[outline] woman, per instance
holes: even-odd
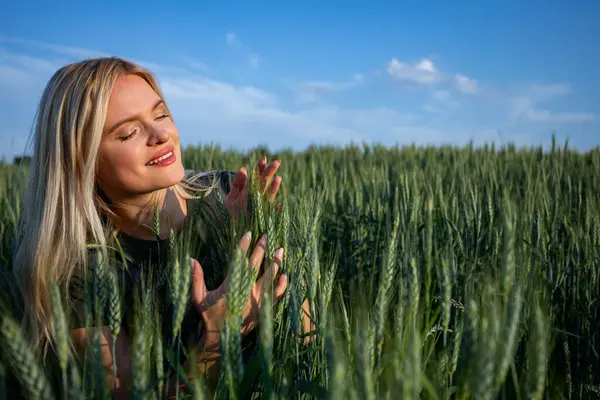
[[[185,227],[190,200],[203,197],[203,189],[219,189],[219,185],[207,185],[206,174],[197,179],[186,175],[182,164],[179,134],[157,82],[150,72],[125,60],[117,58],[100,58],[69,64],[57,71],[48,83],[41,98],[35,128],[35,148],[29,171],[29,184],[24,202],[19,240],[12,269],[25,304],[23,325],[43,354],[54,342],[49,290],[51,282],[59,282],[74,303],[76,327],[71,331],[77,350],[81,351],[96,329],[101,330],[102,358],[108,386],[124,396],[131,384],[130,355],[131,338],[126,329],[121,329],[116,341],[116,361],[112,356],[113,341],[110,328],[105,324],[95,328],[81,323],[82,300],[79,283],[95,259],[87,245],[93,243],[103,250],[109,248],[116,237],[130,245],[125,250],[133,267],[140,267],[153,253],[153,248],[167,240],[170,226],[177,231]],[[227,289],[226,283],[211,292],[207,289],[202,265],[193,259],[191,301],[197,311],[186,315],[187,320],[198,326],[191,314],[195,314],[204,328],[197,344],[208,353],[198,353],[198,368],[214,378],[218,377],[218,361],[219,329],[222,325],[225,311],[224,294]],[[246,207],[246,171],[242,168],[236,173],[230,189],[228,174],[221,174],[221,187],[226,194],[225,200],[229,212],[235,216]],[[257,164],[264,194],[273,202],[281,182],[280,176],[273,178],[279,166],[277,161],[267,165],[264,157]],[[254,286],[245,307],[243,333],[254,329],[258,298],[266,278],[266,273]],[[254,267],[262,265],[266,242],[264,236],[251,252],[251,236],[243,234],[238,245]],[[282,258],[281,248],[270,268],[274,278],[274,301],[282,297],[287,285],[287,276],[277,274]],[[160,232],[152,231],[155,204],[160,207]],[[118,367],[116,381],[113,377],[115,361]],[[169,387],[174,389],[174,378],[170,377]],[[190,366],[186,360],[184,367],[188,372]]]

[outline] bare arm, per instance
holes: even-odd
[[[221,364],[221,355],[219,351],[219,347],[220,335],[218,331],[207,329],[204,333],[198,344],[195,354],[196,369],[197,373],[208,378],[203,384],[208,387],[210,393],[214,392],[219,379]],[[175,399],[177,384],[177,376],[174,375],[169,378],[168,383],[169,391],[167,395],[169,399]],[[193,377],[191,359],[189,357],[182,365],[186,376],[193,386]],[[187,392],[188,389],[183,381],[179,378],[179,390]]]
[[[207,375],[209,389],[213,391],[219,376],[221,364],[221,356],[219,352],[219,327],[223,324],[226,313],[226,296],[230,274],[225,280],[220,287],[212,291],[207,290],[204,280],[204,273],[198,261],[192,259],[193,265],[193,288],[192,297],[193,303],[204,320],[208,322],[207,327],[197,347],[196,356],[196,370],[203,375]],[[105,382],[112,391],[115,387],[115,393],[119,399],[126,399],[130,397],[129,391],[132,383],[131,358],[131,351],[132,341],[123,330],[118,334],[115,345],[116,361],[112,357],[113,340],[109,326],[105,326],[101,328],[81,328],[71,331],[74,341],[80,352],[84,352],[86,348],[86,342],[91,341],[95,333],[100,329],[101,337],[101,362],[105,372]],[[277,274],[283,253],[283,249],[279,249],[276,253],[268,273],[263,274],[253,286],[250,297],[247,301],[242,312],[244,320],[249,319],[241,329],[249,331],[254,329],[255,318],[259,313],[263,288],[266,282],[275,283],[274,292],[275,303],[280,300],[287,286],[287,276]],[[249,259],[251,268],[258,268],[262,263],[266,247],[266,240],[263,235]],[[240,241],[240,248],[245,256],[251,242],[251,235],[247,234]],[[177,376],[170,376],[168,382],[170,390],[169,397],[174,396],[176,390]],[[189,380],[193,381],[193,374],[190,361],[186,361],[183,365],[183,369]],[[179,385],[180,390],[188,391],[181,379]],[[305,325],[311,321],[304,316]],[[308,311],[308,307],[303,305],[304,312]],[[116,379],[113,378],[116,363]]]
[[[87,343],[91,342],[95,332],[100,331],[101,360],[105,375],[105,382],[109,389],[115,393],[118,399],[129,399],[131,395],[132,374],[131,363],[131,349],[132,341],[122,329],[117,337],[115,350],[116,360],[113,360],[112,355],[113,338],[109,327],[105,326],[101,328],[81,328],[72,330],[71,333],[77,349],[83,359]],[[220,369],[219,336],[218,332],[208,331],[202,337],[196,351],[196,368],[201,375],[208,374],[207,384],[210,391],[214,390],[219,376]],[[167,398],[175,398],[177,377],[173,375],[168,380],[169,393]],[[193,377],[191,363],[188,359],[182,366],[188,379],[193,383]],[[179,378],[179,391],[184,393],[188,390],[184,382]],[[115,363],[117,368],[116,382],[114,378]]]
[[[86,347],[90,345],[96,332],[100,331],[100,341],[102,366],[105,373],[105,382],[111,391],[116,388],[115,392],[118,399],[125,399],[129,398],[128,388],[131,384],[131,363],[130,350],[131,342],[126,333],[122,329],[117,338],[115,352],[117,360],[113,360],[112,355],[113,338],[111,332],[110,327],[105,326],[102,328],[79,328],[71,331],[72,337],[81,359],[85,357]],[[118,367],[116,381],[114,379],[114,374],[115,362]]]

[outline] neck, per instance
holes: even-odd
[[[186,200],[182,198],[172,188],[167,188],[145,195],[118,199],[117,201],[113,201],[113,210],[118,217],[117,226],[120,230],[136,238],[148,240],[154,240],[156,237],[154,230],[154,220],[155,208],[158,204],[159,212],[159,229],[160,227],[159,239],[168,239],[170,227],[178,231],[185,220],[187,213],[187,205]]]

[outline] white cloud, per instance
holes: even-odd
[[[526,114],[527,118],[532,121],[543,122],[557,122],[561,123],[574,122],[587,122],[596,120],[596,115],[591,113],[577,112],[563,112],[555,113],[548,110],[540,109],[529,109]]]
[[[435,91],[432,95],[433,98],[439,101],[443,101],[449,99],[450,95],[451,94],[447,91]]]
[[[20,69],[25,69],[42,71],[47,72],[56,70],[62,63],[55,60],[38,58],[10,51],[0,48],[0,60],[4,65],[8,64]]]
[[[251,55],[249,59],[249,63],[252,68],[257,68],[259,65],[260,61],[260,57],[257,55]]]
[[[491,133],[484,135],[479,132],[492,132],[496,129],[493,121],[478,131],[471,125],[473,121],[456,113],[460,111],[451,87],[430,87],[428,82],[441,82],[442,75],[433,64],[423,60],[411,66],[390,64],[397,80],[418,85],[426,85],[430,94],[429,103],[419,109],[419,103],[406,110],[381,103],[368,107],[359,105],[342,107],[325,100],[328,94],[344,92],[366,84],[367,80],[362,74],[351,75],[348,79],[339,81],[313,80],[287,85],[305,102],[291,106],[288,93],[251,85],[241,85],[209,78],[203,64],[195,65],[192,59],[183,59],[180,67],[137,61],[157,74],[181,133],[183,146],[214,142],[225,147],[233,146],[243,150],[262,144],[277,149],[284,147],[300,149],[310,144],[324,144],[343,145],[351,141],[360,142],[435,144],[445,143],[464,144],[466,140],[493,137]],[[91,50],[43,44],[44,54],[52,54],[43,58],[28,50],[35,45],[15,42],[20,51],[0,51],[0,120],[8,121],[0,127],[0,138],[9,143],[10,137],[23,138],[29,132],[37,101],[50,74],[64,62],[74,61],[75,54],[84,54]],[[590,120],[594,115],[583,113],[555,113],[539,108],[538,103],[569,93],[568,85],[558,84],[546,86],[533,86],[523,93],[513,93],[510,102],[515,120],[566,122]],[[18,141],[12,149],[4,148],[4,154],[11,155],[23,152],[23,141]],[[517,138],[522,143],[534,140],[525,133]],[[505,93],[501,99],[506,104],[508,97]],[[498,119],[506,118],[498,110]],[[380,99],[371,95],[368,101]],[[364,88],[367,93],[372,88]]]
[[[329,93],[338,92],[349,90],[359,86],[365,82],[365,78],[363,74],[354,74],[350,79],[343,81],[311,80],[298,83],[284,82],[295,94],[300,101],[305,103],[322,102],[322,97]]]
[[[429,103],[425,103],[423,106],[423,110],[429,113],[439,115],[448,113],[446,109],[439,106],[433,105]]]
[[[47,50],[59,54],[79,59],[84,58],[107,57],[113,55],[109,53],[80,47],[59,45],[49,43],[41,41],[30,40],[19,38],[3,36],[0,35],[0,43],[4,43],[15,44],[28,47]]]
[[[543,85],[538,84],[530,85],[524,88],[523,92],[531,99],[536,102],[540,102],[547,101],[560,97],[565,96],[571,93],[571,89],[569,84],[565,83],[557,83],[553,84]]]
[[[0,48],[0,104],[3,100],[10,103],[21,106],[30,99],[39,96],[45,84],[52,75],[58,68],[66,63],[65,58],[62,62],[55,58],[42,58],[7,50]]]
[[[538,107],[539,103],[547,102],[568,95],[571,91],[570,85],[563,83],[557,83],[546,85],[530,85],[519,91],[519,93],[508,98],[509,112],[512,120],[518,120],[536,123],[577,123],[594,121],[598,118],[596,114],[585,112],[556,112]]]
[[[190,69],[196,71],[207,72],[210,70],[209,66],[205,63],[201,61],[194,59],[190,57],[184,57],[183,60],[186,66]]]
[[[549,110],[536,107],[536,103],[531,98],[523,97],[509,99],[509,105],[512,118],[516,120],[522,120],[530,122],[543,123],[541,122],[565,123],[587,122],[596,120],[597,116],[593,113],[579,112],[553,112]]]
[[[225,40],[227,44],[231,47],[235,47],[239,51],[243,53],[247,59],[248,66],[254,69],[258,68],[261,61],[260,55],[252,51],[244,44],[240,40],[234,32],[228,32],[225,36]]]
[[[239,42],[234,32],[228,32],[225,37],[227,45],[234,45],[239,44]]]
[[[329,81],[320,81],[316,80],[312,81],[306,81],[301,84],[303,88],[309,91],[320,92],[326,92],[341,91],[353,88],[360,84],[362,81],[359,74],[358,76],[354,76],[351,80],[339,82]]]
[[[221,145],[247,149],[263,143],[275,149],[285,147],[300,149],[310,144],[324,144],[343,145],[351,142],[374,141],[385,142],[389,139],[400,142],[411,141],[419,142],[424,139],[424,128],[419,126],[420,116],[384,107],[362,108],[346,108],[324,103],[292,110],[285,107],[276,93],[253,86],[235,85],[227,82],[211,79],[196,71],[165,65],[156,65],[150,68],[158,77],[181,133],[183,146],[214,142]],[[0,100],[3,104],[23,90],[19,85],[4,85],[8,79],[32,82],[30,92],[19,105],[21,110],[28,110],[25,117],[12,126],[0,126],[0,138],[7,140],[17,132],[25,133],[29,131],[39,96],[55,65],[45,58],[19,53],[3,53],[4,57],[0,59],[0,70],[7,73],[0,80]],[[317,92],[342,89],[362,82],[364,78],[357,73],[349,81],[336,83],[321,81],[309,82],[306,86]],[[28,150],[21,141],[11,149],[4,148],[5,154],[12,156]],[[5,108],[0,110],[0,119],[6,119],[15,112]],[[150,63],[141,63],[146,67]]]
[[[458,101],[454,100],[450,92],[446,90],[436,90],[431,93],[431,96],[434,101],[433,104],[428,102],[423,105],[423,110],[429,113],[437,115],[445,115],[447,116],[459,109],[461,105]]]
[[[434,64],[432,60],[425,58],[414,64],[411,64],[394,58],[387,64],[387,73],[395,81],[405,84],[420,86],[432,86],[444,83],[450,79],[446,74],[440,71]],[[455,74],[453,81],[453,87],[457,90],[464,93],[473,94],[478,93],[478,88],[477,81],[461,74]],[[447,91],[442,92],[447,93]]]
[[[390,76],[395,80],[403,83],[421,85],[428,85],[436,83],[441,79],[441,75],[431,60],[427,59],[423,59],[413,65],[400,61],[394,58],[388,63],[387,71]]]
[[[244,113],[249,103],[254,107],[267,107],[272,108],[277,107],[277,97],[272,94],[250,86],[237,86],[203,77],[199,76],[190,79],[164,77],[161,81],[161,86],[165,94],[169,101],[174,100],[178,101],[185,100],[206,102],[209,107],[216,107],[220,109],[234,109]]]
[[[183,137],[189,142],[214,140],[225,145],[250,146],[265,142],[275,148],[287,147],[301,148],[313,143],[341,145],[354,141],[358,142],[378,140],[383,142],[395,132],[400,143],[406,138],[417,142],[423,138],[418,135],[423,130],[419,128],[420,115],[404,113],[394,109],[385,107],[363,108],[345,108],[330,104],[322,103],[293,111],[285,108],[276,94],[254,87],[242,87],[201,77],[192,80],[164,79],[163,86],[168,100],[180,129],[189,132]],[[194,126],[194,134],[186,129]]]
[[[461,91],[461,92],[469,94],[473,94],[477,92],[477,84],[476,80],[469,78],[463,75],[457,74],[455,77],[455,83],[457,90]]]
[[[334,107],[321,107],[305,109],[293,112],[286,109],[279,104],[279,99],[275,94],[253,87],[243,87],[199,77],[192,80],[172,79],[165,78],[162,85],[182,135],[182,140],[190,144],[213,141],[222,145],[246,148],[264,143],[275,148],[305,146],[311,143],[326,143],[339,144],[351,140],[361,140],[365,138],[359,131],[340,123],[345,118],[341,115],[345,112]]]

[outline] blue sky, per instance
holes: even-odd
[[[476,144],[513,142],[520,146],[547,145],[554,131],[561,144],[567,137],[571,145],[585,151],[600,144],[600,74],[600,1],[515,1],[493,2],[470,1],[373,2],[342,1],[181,2],[171,6],[167,3],[105,1],[102,5],[70,2],[6,2],[0,8],[0,138],[4,141],[0,155],[9,158],[26,151],[37,103],[44,85],[58,67],[90,56],[117,55],[135,61],[151,69],[159,79],[180,130],[183,145],[217,144],[244,150],[261,144],[276,149],[288,147],[300,150],[311,144],[345,145],[352,141],[388,144],[465,144],[471,139]]]

